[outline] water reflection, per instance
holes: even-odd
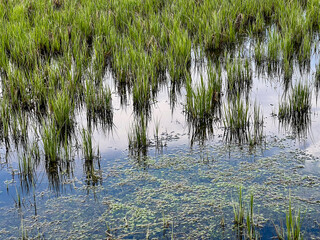
[[[292,130],[293,134],[299,138],[303,137],[307,137],[311,126],[311,92],[308,85],[303,83],[299,82],[292,88],[290,90],[289,94],[284,96],[284,100],[279,104],[279,108],[278,115],[280,125],[287,130],[287,126],[290,126],[291,130]]]
[[[204,145],[209,142],[215,142],[213,135],[220,131],[226,117],[235,121],[239,120],[241,111],[246,111],[246,104],[254,99],[258,99],[262,105],[260,112],[264,114],[264,119],[257,121],[252,120],[257,114],[250,104],[246,122],[251,122],[249,127],[231,127],[227,124],[223,129],[223,139],[225,143],[235,142],[252,145],[261,144],[264,132],[279,134],[275,130],[278,124],[286,131],[290,130],[298,139],[310,137],[312,129],[311,123],[314,117],[310,112],[301,114],[293,114],[289,117],[279,117],[276,123],[271,122],[276,118],[270,118],[271,113],[277,114],[275,104],[279,96],[290,97],[292,87],[298,77],[312,75],[318,60],[303,61],[299,62],[295,56],[287,62],[279,61],[266,61],[263,57],[258,65],[253,61],[250,44],[247,42],[242,45],[228,49],[228,55],[223,50],[216,54],[209,53],[205,54],[200,50],[193,54],[192,61],[184,67],[173,66],[165,70],[153,71],[154,75],[147,76],[143,75],[120,81],[110,67],[105,70],[111,74],[107,79],[103,80],[106,85],[102,85],[100,77],[89,84],[84,84],[88,80],[80,78],[76,81],[83,81],[84,88],[79,92],[79,96],[72,100],[70,108],[74,108],[66,119],[77,120],[66,126],[63,121],[57,126],[52,129],[52,136],[56,136],[58,140],[56,149],[57,157],[56,161],[45,161],[45,171],[48,177],[50,188],[60,192],[62,187],[60,183],[65,179],[73,177],[74,157],[82,151],[79,145],[79,129],[84,128],[96,134],[98,141],[92,145],[104,146],[103,151],[107,152],[109,148],[115,147],[123,150],[128,148],[130,157],[146,168],[151,147],[160,153],[165,146],[169,146],[173,138],[162,136],[163,132],[180,136],[189,134],[189,145]],[[0,136],[7,148],[6,154],[13,148],[22,152],[20,162],[20,180],[25,189],[30,189],[32,176],[38,174],[33,170],[28,169],[28,164],[32,165],[34,161],[28,151],[28,143],[33,137],[39,141],[38,154],[44,160],[43,138],[38,139],[38,132],[42,134],[43,117],[48,122],[54,121],[53,110],[48,106],[39,107],[34,112],[27,109],[12,108],[11,95],[1,100],[0,109]],[[82,173],[88,185],[97,185],[101,183],[101,177],[98,160],[91,161],[85,160],[82,166]],[[238,96],[245,102],[244,109],[235,108],[239,105],[234,104]],[[157,128],[157,124],[162,126],[162,132],[155,134],[152,140],[150,132]],[[163,115],[161,121],[156,124],[151,121],[156,114]],[[317,97],[320,81],[315,80],[314,84]],[[185,141],[175,137],[176,145]],[[106,96],[111,96],[110,102],[104,102]],[[156,108],[159,106],[167,109],[162,112]],[[86,90],[95,92],[86,96]],[[53,100],[58,101],[60,96],[56,96]],[[99,95],[101,88],[106,91]],[[108,138],[113,134],[113,142]],[[63,87],[58,82],[56,87]],[[229,117],[227,112],[234,112]],[[89,106],[90,101],[95,105]],[[130,127],[129,120],[133,122]],[[35,169],[39,168],[35,163]]]
[[[100,158],[98,157],[93,160],[90,160],[86,159],[83,166],[85,177],[85,181],[87,186],[95,186],[101,184],[102,184],[102,174],[100,164]]]

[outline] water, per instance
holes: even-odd
[[[284,222],[290,196],[295,210],[299,209],[303,216],[302,228],[306,240],[320,236],[320,229],[318,224],[320,205],[320,167],[319,160],[320,128],[318,100],[313,84],[316,67],[319,63],[319,55],[313,54],[310,63],[310,68],[302,69],[296,62],[291,85],[303,80],[311,85],[312,93],[311,121],[300,133],[294,132],[291,124],[281,124],[276,116],[279,103],[285,97],[285,85],[281,71],[268,73],[267,68],[261,69],[250,59],[250,64],[253,74],[253,81],[248,98],[251,105],[256,101],[262,109],[264,120],[264,137],[263,143],[255,146],[227,142],[222,121],[214,121],[212,132],[195,136],[198,131],[197,127],[188,122],[185,114],[186,92],[183,85],[173,100],[170,96],[173,86],[168,82],[160,86],[156,99],[151,105],[151,111],[147,126],[150,143],[145,155],[139,151],[131,153],[128,148],[128,134],[136,117],[130,94],[126,104],[122,104],[115,82],[110,71],[105,74],[105,83],[112,88],[114,117],[112,130],[104,128],[98,124],[94,129],[93,135],[95,151],[99,150],[101,157],[88,165],[79,150],[73,160],[48,167],[42,160],[33,174],[33,181],[27,181],[19,173],[18,152],[15,148],[8,152],[3,145],[1,152],[0,189],[0,239],[15,239],[23,236],[48,239],[143,239],[147,238],[170,239],[219,239],[236,238],[237,233],[233,225],[233,206],[238,200],[239,186],[243,186],[245,209],[249,203],[250,194],[254,194],[254,220],[262,239],[269,239],[277,234],[274,226]],[[202,74],[206,81],[206,71],[207,59],[202,63],[196,63],[196,55],[193,51],[191,74],[193,85],[199,83]],[[82,108],[76,116],[77,128],[87,127],[86,111]],[[250,51],[252,47],[249,41],[244,43],[238,56],[251,58]],[[158,126],[161,145],[156,145],[155,133]],[[222,110],[227,104],[227,95],[222,98]],[[226,74],[223,70],[222,75],[225,83]],[[75,152],[78,147],[76,143],[74,148]]]

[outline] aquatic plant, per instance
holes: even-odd
[[[53,117],[55,121],[55,125],[59,132],[65,133],[72,130],[73,125],[74,103],[72,99],[66,91],[62,92],[58,92],[56,96],[50,99],[49,108]]]
[[[253,240],[260,239],[258,232],[255,229],[254,217],[253,208],[253,198],[254,200],[253,194],[251,194],[250,199],[249,209],[247,210],[246,223],[247,235],[249,240]]]
[[[222,86],[222,82],[220,74],[219,75],[211,68],[213,67],[208,67],[208,74],[207,83],[203,78],[203,76],[201,76],[200,84],[195,87],[195,90],[192,86],[191,79],[187,80],[186,90],[187,92],[185,109],[187,116],[190,121],[196,121],[206,123],[207,121],[212,122],[213,117],[217,114],[219,114],[219,109],[221,97]]]
[[[93,146],[91,134],[88,130],[84,129],[82,129],[82,150],[84,158],[87,161],[93,161],[94,157],[95,158]]]
[[[147,123],[143,113],[141,113],[139,118],[132,125],[130,130],[128,134],[128,141],[129,149],[133,152],[139,152],[146,153],[149,142],[147,132]]]
[[[279,33],[277,29],[270,29],[268,33],[269,39],[268,38],[267,56],[269,60],[273,61],[277,61],[279,57],[280,41],[281,38]]]
[[[225,139],[229,142],[249,143],[250,146],[253,146],[262,142],[263,138],[263,118],[260,107],[255,102],[253,113],[249,109],[250,106],[248,102],[244,102],[240,97],[239,94],[236,99],[233,99],[231,103],[229,101],[224,107],[224,111],[223,122],[225,130],[224,135]]]
[[[281,123],[290,124],[292,128],[298,135],[306,130],[308,126],[310,120],[311,100],[311,93],[308,85],[304,85],[300,82],[292,88],[289,96],[283,102],[279,104],[278,111],[278,117]]]
[[[242,99],[241,101],[240,94],[236,99],[232,100],[232,104],[228,103],[228,104],[229,105],[224,107],[224,114],[223,123],[225,128],[231,133],[230,136],[230,140],[235,136],[239,136],[239,140],[240,139],[244,138],[242,136],[246,137],[245,133],[249,132],[250,122],[249,107],[248,103],[244,103]]]
[[[133,103],[135,111],[136,112],[138,113],[142,111],[147,115],[149,113],[150,109],[150,105],[152,100],[151,87],[149,80],[146,76],[139,76],[134,83],[133,88]]]
[[[254,50],[255,55],[254,56],[256,61],[258,65],[261,64],[264,56],[264,46],[260,39],[259,38],[256,42]]]
[[[300,210],[294,214],[292,210],[291,198],[289,195],[289,204],[288,209],[286,213],[286,229],[282,228],[284,227],[275,226],[277,235],[279,239],[298,240],[303,240],[303,235],[301,231],[301,225]]]
[[[87,80],[86,82],[85,99],[87,114],[88,122],[92,121],[90,120],[96,121],[96,119],[100,120],[101,123],[105,126],[112,128],[113,113],[112,108],[112,99],[111,90],[107,87],[103,87],[102,84],[98,86],[94,85],[93,81]]]
[[[192,126],[191,133],[191,143],[196,139],[204,141],[213,132],[212,123],[219,118],[222,92],[221,72],[208,70],[209,77],[204,76],[199,85],[193,87],[189,79],[191,65],[213,58],[219,62],[226,63],[225,85],[228,93],[228,97],[223,120],[227,140],[246,141],[252,146],[262,141],[263,118],[258,107],[254,106],[254,110],[250,112],[250,103],[243,101],[243,94],[246,98],[252,82],[250,58],[242,59],[242,49],[237,49],[243,41],[258,39],[254,49],[256,62],[265,64],[273,71],[273,63],[281,68],[288,87],[292,76],[294,62],[298,61],[300,65],[307,63],[313,51],[312,47],[317,40],[315,36],[319,30],[319,1],[314,0],[306,1],[269,0],[263,1],[171,0],[93,1],[85,0],[81,1],[46,0],[42,1],[0,1],[0,24],[4,33],[0,37],[0,66],[1,80],[0,135],[7,147],[12,139],[16,147],[20,144],[26,145],[28,138],[40,132],[44,154],[52,173],[49,177],[54,181],[54,174],[58,174],[62,165],[62,147],[64,152],[63,158],[69,159],[72,143],[67,135],[74,131],[76,110],[86,109],[90,129],[90,121],[96,121],[102,124],[112,125],[111,91],[104,81],[105,70],[111,71],[121,100],[132,96],[136,118],[128,135],[129,149],[139,149],[145,152],[149,145],[147,127],[151,105],[162,84],[169,85],[172,110],[180,90],[186,85],[187,93],[185,108],[188,123]],[[309,115],[311,106],[306,108],[301,107],[303,102],[310,106],[311,100],[295,100],[291,92],[288,105],[279,105],[279,121],[288,121],[298,128],[310,120]],[[92,146],[91,132],[82,132],[83,144],[83,154],[88,164],[88,173],[95,172],[91,166],[94,153]],[[27,173],[32,169],[27,149],[19,167]],[[223,56],[223,52],[231,52],[230,57]],[[40,127],[30,128],[30,123]],[[128,102],[121,101],[122,107]],[[159,139],[157,129],[155,139]],[[138,116],[142,111],[144,116]],[[302,91],[296,95],[303,95]]]
[[[242,227],[244,223],[244,218],[245,216],[243,203],[242,192],[242,187],[240,187],[239,190],[238,203],[233,205],[234,221],[235,225],[238,227]]]
[[[243,94],[241,93],[247,94],[252,84],[252,74],[250,66],[248,59],[245,59],[245,62],[240,59],[239,59],[232,61],[228,57],[227,59],[226,67],[227,75],[226,83],[227,87],[227,92],[229,97],[235,97],[239,94]]]
[[[259,233],[256,230],[256,228],[254,220],[253,203],[253,198],[254,200],[253,194],[251,194],[250,199],[249,206],[247,210],[247,213],[245,215],[245,210],[243,202],[243,198],[242,187],[240,187],[239,190],[238,202],[233,204],[234,222],[237,232],[239,238],[243,237],[247,239],[253,240],[260,239]]]
[[[60,130],[56,128],[55,121],[48,121],[47,123],[43,121],[42,128],[41,137],[43,145],[44,155],[45,153],[45,159],[49,162],[57,162],[59,158],[60,146],[60,140],[59,136],[60,134]]]

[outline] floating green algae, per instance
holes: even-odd
[[[282,148],[290,140],[280,141],[276,140],[273,144],[267,144],[268,150],[261,149],[254,152],[238,145],[227,146],[223,144],[198,148],[191,151],[178,151],[154,157],[149,157],[143,165],[134,159],[125,159],[118,161],[117,165],[102,167],[102,184],[94,186],[88,185],[82,179],[67,183],[73,190],[66,195],[55,197],[50,197],[50,192],[43,192],[36,195],[37,207],[37,216],[26,210],[23,219],[23,226],[29,237],[35,237],[39,235],[46,239],[61,239],[66,238],[75,239],[107,238],[114,239],[140,239],[148,237],[162,239],[170,238],[203,239],[233,238],[236,233],[233,226],[233,205],[237,200],[239,186],[242,186],[245,206],[249,203],[250,194],[254,195],[254,205],[256,229],[263,239],[272,236],[276,235],[273,224],[280,225],[280,221],[284,221],[290,193],[294,209],[300,209],[303,216],[302,229],[304,236],[308,238],[319,233],[319,229],[316,224],[312,225],[306,224],[310,221],[314,222],[318,219],[320,206],[320,175],[304,171],[305,159],[318,160],[300,150]],[[11,232],[18,227],[7,228],[1,223],[2,236],[9,237],[20,236]],[[3,209],[10,215],[10,211]]]

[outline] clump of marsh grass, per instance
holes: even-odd
[[[211,67],[208,68],[207,82],[206,83],[202,75],[201,77],[200,83],[193,88],[192,85],[191,80],[187,81],[186,88],[187,93],[186,98],[185,113],[190,126],[188,128],[192,131],[191,144],[197,139],[202,141],[204,140],[213,133],[213,129],[212,125],[215,118],[219,118],[220,116],[222,82],[220,72],[216,73]]]
[[[56,128],[62,133],[66,133],[72,130],[74,122],[73,118],[74,116],[74,104],[73,100],[66,91],[62,92],[58,92],[56,96],[51,98],[49,104],[49,108],[54,119]]]
[[[82,150],[84,158],[87,161],[93,161],[95,157],[94,149],[93,146],[92,137],[90,131],[83,129],[82,130]]]
[[[303,235],[301,231],[301,223],[300,210],[297,212],[293,213],[291,201],[291,197],[289,197],[289,204],[288,209],[286,213],[286,229],[285,229],[281,226],[275,226],[278,239],[283,240],[287,239],[288,240],[303,240]]]
[[[242,187],[240,187],[239,190],[239,196],[238,203],[233,205],[234,219],[234,221],[235,225],[239,227],[239,226],[242,227],[244,223],[244,218],[245,214],[244,209],[243,202]]]
[[[49,162],[56,162],[59,160],[60,144],[60,130],[57,130],[56,124],[55,121],[50,121],[47,123],[43,122],[41,137],[42,138],[43,148],[45,155],[45,159]]]
[[[229,102],[227,106],[223,107],[225,108],[223,122],[225,130],[225,138],[230,142],[234,141],[238,141],[240,143],[247,142],[251,145],[255,145],[261,143],[263,136],[263,117],[261,114],[260,108],[256,103],[254,106],[254,110],[252,114],[249,110],[249,106],[248,102],[244,102],[241,98],[239,94],[236,99],[233,99],[231,103]]]
[[[253,208],[254,198],[252,194],[251,193],[250,199],[249,206],[247,210],[247,214],[245,214],[245,210],[243,202],[243,198],[242,187],[240,187],[239,190],[238,202],[233,204],[234,222],[236,229],[237,227],[237,232],[238,235],[241,240],[244,235],[245,239],[253,240],[260,239],[259,234],[256,230],[255,228],[256,228],[254,220],[254,213]]]
[[[143,113],[140,113],[140,118],[136,119],[135,123],[132,125],[131,129],[128,134],[128,138],[129,148],[132,153],[136,152],[140,152],[144,154],[146,154],[149,143],[147,132],[147,123]]]
[[[135,112],[139,113],[139,112],[143,111],[144,112],[147,116],[150,110],[150,106],[152,98],[151,90],[151,86],[149,82],[149,79],[145,76],[140,76],[142,77],[138,77],[134,83],[132,92],[133,96],[133,103]]]
[[[184,74],[186,69],[190,68],[191,58],[191,48],[192,44],[187,32],[180,26],[181,22],[176,19],[173,19],[173,23],[172,30],[168,37],[169,38],[168,55],[168,69],[172,80],[175,81],[182,77]]]
[[[275,62],[279,60],[280,41],[281,37],[279,32],[278,32],[277,28],[273,28],[275,29],[270,29],[268,32],[268,37],[269,37],[268,41],[267,50],[267,56],[269,60]]]
[[[105,88],[101,85],[97,87],[96,88],[92,81],[87,81],[86,83],[85,100],[87,111],[87,116],[89,120],[94,120],[99,119],[101,122],[106,124],[107,126],[112,127],[112,120],[113,116],[112,107],[112,98],[110,89],[107,87]]]
[[[259,38],[256,42],[254,50],[255,56],[254,54],[255,58],[255,59],[258,65],[260,65],[262,62],[264,55],[264,46],[260,39]]]
[[[244,62],[240,59],[231,62],[229,58],[228,57],[226,65],[227,77],[227,92],[229,97],[235,96],[239,93],[247,93],[250,88],[252,84],[252,74],[250,65],[248,60],[247,58]]]
[[[187,114],[188,119],[192,121],[196,121],[206,123],[207,120],[212,120],[215,114],[219,111],[219,107],[221,103],[221,98],[222,82],[220,74],[217,74],[210,66],[208,69],[208,79],[206,84],[204,80],[202,75],[200,84],[195,87],[195,89],[192,87],[191,80],[187,81],[186,90],[187,92],[185,110]]]
[[[285,101],[279,104],[278,117],[281,123],[290,124],[295,132],[299,134],[305,130],[310,120],[311,102],[311,92],[308,85],[303,85],[300,81],[297,85],[292,88],[291,92]]]
[[[238,140],[245,139],[246,139],[246,135],[249,131],[250,123],[249,106],[248,103],[244,103],[242,99],[241,101],[240,95],[238,95],[237,99],[232,100],[232,103],[229,102],[228,104],[229,105],[224,107],[225,111],[224,112],[224,117],[223,122],[224,126],[228,131],[228,140],[229,138],[231,142],[236,135],[240,139]]]

